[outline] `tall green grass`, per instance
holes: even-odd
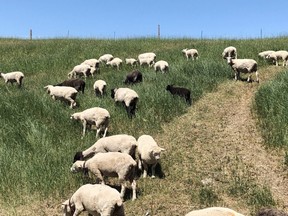
[[[72,113],[96,106],[105,108],[111,113],[111,120],[108,135],[123,133],[131,134],[137,138],[144,133],[153,135],[161,132],[161,125],[185,113],[188,106],[182,98],[172,96],[164,89],[168,83],[188,87],[192,92],[193,104],[207,92],[212,91],[221,82],[228,79],[232,79],[231,69],[222,58],[221,54],[224,48],[232,44],[236,46],[240,57],[255,58],[257,53],[265,49],[281,49],[286,41],[280,38],[276,41],[271,39],[255,40],[210,40],[168,39],[162,40],[147,38],[138,39],[108,40],[55,39],[47,40],[34,40],[0,39],[0,71],[5,72],[20,70],[25,73],[23,88],[19,89],[15,86],[7,85],[0,79],[0,167],[0,199],[7,203],[12,203],[17,205],[29,202],[27,198],[33,196],[44,198],[48,196],[64,197],[84,182],[80,176],[73,176],[69,170],[75,152],[91,146],[95,141],[95,132],[88,132],[84,139],[80,139],[82,126],[79,122],[73,122],[68,118]],[[67,78],[67,73],[76,65],[89,58],[96,58],[105,53],[110,53],[123,59],[127,57],[137,57],[141,52],[156,52],[158,60],[162,59],[169,62],[170,70],[168,74],[155,73],[152,68],[145,67],[137,68],[143,73],[144,79],[143,83],[131,86],[139,95],[140,99],[136,112],[136,117],[130,121],[123,107],[115,105],[109,94],[109,88],[124,86],[123,81],[125,75],[134,69],[125,65],[119,71],[102,66],[100,74],[86,80],[86,93],[77,95],[77,102],[81,105],[77,109],[71,110],[61,102],[52,100],[44,91],[44,86],[48,84],[55,84]],[[103,98],[95,98],[92,88],[95,79],[105,79],[108,85],[108,94]],[[181,49],[193,47],[199,50],[200,58],[196,61],[188,61],[181,55]],[[204,196],[215,198],[210,192],[203,190]],[[261,65],[266,63],[259,60]]]

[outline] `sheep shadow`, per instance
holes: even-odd
[[[159,178],[159,179],[163,179],[165,178],[165,174],[162,169],[162,167],[160,163],[157,163],[156,167],[155,168],[155,176]],[[152,172],[152,167],[150,166],[148,166],[148,170],[147,175],[148,178],[151,178]],[[137,169],[137,178],[141,178],[143,171],[139,169]]]

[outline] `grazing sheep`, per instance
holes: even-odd
[[[139,159],[138,164],[140,170],[142,170],[142,164],[144,169],[143,174],[143,178],[146,178],[147,176],[148,169],[148,165],[152,165],[152,178],[155,178],[155,168],[159,161],[161,152],[165,150],[157,145],[156,141],[154,140],[152,136],[148,135],[143,135],[138,138],[137,145],[137,151]]]
[[[93,78],[94,72],[99,72],[100,70],[100,61],[97,59],[88,59],[81,63],[82,64],[89,65],[89,66],[94,69],[95,67],[95,70],[91,70],[91,74]]]
[[[169,67],[168,62],[167,62],[163,60],[161,60],[157,61],[154,65],[154,68],[155,72],[160,71],[163,73],[167,72],[169,71]]]
[[[121,65],[122,65],[122,60],[121,59],[116,57],[117,58],[113,58],[110,62],[109,60],[106,64],[108,66],[116,67],[117,69],[118,70],[119,70]]]
[[[125,81],[123,82],[126,84],[130,84],[130,83],[134,84],[140,82],[142,82],[142,73],[140,71],[136,70],[134,71],[133,71],[127,74],[126,77]]]
[[[24,74],[23,73],[19,71],[15,71],[15,72],[4,73],[0,72],[0,78],[1,76],[4,80],[6,84],[7,83],[9,82],[13,85],[14,82],[17,82],[19,89],[22,85],[22,83],[24,76]]]
[[[75,156],[74,157],[74,162],[78,160],[83,160],[96,154],[100,152],[102,153],[109,152],[117,152],[126,153],[130,155],[134,158],[135,158],[135,151],[137,146],[137,142],[135,138],[133,136],[125,134],[117,134],[119,135],[114,135],[102,138],[101,138],[95,143],[92,146],[81,152],[76,152]]]
[[[222,207],[210,207],[199,210],[194,210],[186,214],[185,216],[245,216],[242,214],[238,213],[235,211],[231,209]]]
[[[136,66],[137,64],[137,60],[133,58],[126,58],[125,61],[126,65]]]
[[[78,216],[81,212],[86,211],[91,215],[112,216],[125,216],[123,202],[120,196],[120,193],[115,189],[105,185],[97,184],[87,184],[80,186],[76,191],[71,197],[71,198],[62,203],[61,207],[64,213],[64,216]]]
[[[283,61],[283,66],[287,66],[288,64],[288,52],[284,50],[279,50],[281,51],[276,51],[267,55],[266,58],[267,59],[271,60],[276,63],[276,67],[277,66],[279,65],[278,61],[281,60]]]
[[[79,112],[72,114],[70,118],[72,119],[79,120],[81,121],[83,125],[83,129],[82,138],[85,136],[86,128],[87,125],[96,125],[96,139],[101,131],[104,131],[103,137],[105,137],[107,132],[110,118],[110,114],[109,113],[106,109],[98,107],[94,107],[85,110],[81,112]]]
[[[288,216],[288,214],[285,213],[285,212],[277,210],[278,209],[263,208],[261,209],[257,212],[256,216]]]
[[[83,64],[79,64],[81,65],[76,65],[71,72],[68,73],[68,78],[77,78],[77,76],[79,77],[84,76],[86,80],[86,77],[88,77],[93,74],[96,69],[95,68],[91,68],[89,65]]]
[[[119,181],[121,184],[121,198],[125,196],[126,186],[125,181],[129,181],[131,183],[132,191],[133,191],[132,200],[136,200],[136,172],[137,164],[133,158],[129,155],[125,153],[115,152],[108,152],[104,153],[100,153],[96,154],[91,158],[86,161],[81,161],[79,160],[74,163],[71,168],[71,172],[78,172],[82,170],[87,170],[94,174],[99,181],[103,184],[105,184],[104,177],[113,177],[118,176]]]
[[[226,59],[228,58],[226,57],[231,57],[233,59],[237,59],[237,49],[235,47],[231,46],[227,47],[226,47],[223,52],[222,55],[223,58]]]
[[[109,61],[110,61],[114,58],[113,55],[109,54],[105,54],[101,56],[100,55],[99,60],[100,62],[107,63]]]
[[[86,84],[84,80],[80,79],[76,79],[78,78],[74,79],[65,80],[62,82],[58,84],[54,85],[55,86],[69,86],[74,88],[79,92],[81,91],[84,95],[85,86]]]
[[[141,67],[143,64],[147,64],[149,67],[153,67],[152,66],[155,62],[156,58],[156,54],[152,52],[147,52],[149,53],[143,53],[139,55],[138,56],[138,60]]]
[[[255,60],[251,59],[232,59],[231,57],[227,57],[227,63],[231,66],[235,73],[235,80],[238,80],[240,77],[240,72],[245,73],[249,73],[249,75],[247,81],[248,82],[252,81],[251,80],[251,73],[255,72],[256,76],[256,81],[259,82],[259,80],[257,68],[257,63]]]
[[[266,59],[267,56],[272,53],[276,51],[268,50],[267,51],[263,51],[259,53],[258,52],[258,56],[264,59]]]
[[[70,102],[70,107],[71,109],[75,107],[76,106],[76,102],[75,100],[78,92],[75,88],[67,86],[58,86],[48,85],[43,88],[46,89],[48,94],[50,94],[50,97],[51,95],[53,100],[54,100],[58,99]]]
[[[116,102],[123,102],[125,105],[126,110],[129,118],[132,118],[132,116],[135,116],[136,107],[139,97],[137,93],[133,90],[129,88],[113,88],[115,89],[111,89],[111,96],[115,101]]]
[[[186,48],[182,50],[182,52],[186,57],[188,62],[189,58],[191,58],[192,60],[197,59],[198,59],[199,55],[197,50],[195,49],[190,49]]]
[[[104,94],[106,89],[107,83],[103,80],[96,80],[93,85],[93,88],[96,96],[100,94],[102,97]]]
[[[190,105],[192,104],[191,97],[191,91],[189,89],[181,87],[174,87],[174,85],[167,85],[166,90],[170,92],[173,95],[179,95],[180,97],[184,97],[187,103]]]

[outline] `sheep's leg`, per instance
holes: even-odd
[[[83,123],[83,127],[82,136],[82,140],[85,135],[87,123],[85,120],[81,123]]]
[[[120,195],[123,200],[124,198],[125,193],[126,191],[126,183],[123,181],[121,184],[121,190]]]
[[[157,164],[156,163],[152,165],[152,176],[150,177],[155,178],[155,169]]]
[[[106,137],[107,132],[108,128],[107,126],[104,131],[103,137]]]
[[[143,178],[146,178],[147,176],[148,169],[148,165],[144,162],[142,163],[143,167]]]
[[[251,82],[251,74],[249,74],[247,80],[247,82]]]
[[[131,182],[132,192],[132,201],[136,200],[136,180],[134,180]]]
[[[72,109],[76,104],[76,102],[70,97],[67,98],[67,99],[70,103],[70,108]]]
[[[256,80],[259,84],[259,78],[258,71],[255,72],[256,76]]]
[[[84,211],[84,206],[82,204],[78,205],[75,204],[75,211],[73,215],[73,216],[77,216],[81,214],[80,213]]]

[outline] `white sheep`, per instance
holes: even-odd
[[[5,83],[11,82],[9,83],[14,84],[12,83],[17,82],[19,88],[20,87],[22,86],[22,82],[24,77],[24,74],[23,73],[19,71],[15,71],[15,72],[4,73],[0,72],[0,77],[2,77],[4,79]]]
[[[227,63],[231,66],[235,73],[235,80],[238,80],[240,77],[240,72],[243,73],[249,73],[248,77],[247,82],[250,82],[251,80],[251,73],[255,72],[256,76],[256,81],[259,82],[259,80],[257,68],[257,63],[255,60],[251,59],[232,59],[231,57],[227,57]]]
[[[48,94],[50,94],[50,97],[51,95],[53,100],[54,100],[58,99],[70,102],[70,107],[71,109],[75,107],[76,105],[76,97],[78,92],[75,88],[67,86],[58,86],[48,85],[43,88],[46,89]]]
[[[99,72],[100,70],[100,61],[98,59],[92,58],[94,59],[88,59],[82,62],[81,64],[85,64],[90,66],[92,68],[91,73],[92,77],[93,77],[95,72]],[[95,71],[94,69],[95,67]]]
[[[104,177],[113,177],[118,176],[119,181],[121,185],[121,198],[124,198],[125,193],[126,189],[126,185],[125,182],[128,181],[131,183],[132,191],[132,200],[136,200],[136,174],[137,164],[133,158],[129,155],[125,153],[115,152],[107,152],[105,153],[100,153],[96,154],[91,158],[86,161],[81,161],[79,160],[74,163],[71,168],[71,172],[78,172],[82,170],[87,170],[94,174],[99,181],[103,184],[105,184]]]
[[[92,67],[88,66],[90,65],[84,64],[79,64],[81,65],[76,65],[71,72],[68,73],[68,78],[77,78],[79,75],[79,77],[84,76],[85,78],[93,74],[96,70],[96,68]]]
[[[225,59],[227,59],[227,57],[231,57],[233,59],[237,59],[237,49],[233,46],[228,46],[230,47],[226,47],[222,53],[222,57]]]
[[[168,62],[163,60],[161,60],[157,61],[154,65],[154,68],[155,72],[160,71],[163,73],[168,72],[169,70],[169,66]]]
[[[146,52],[148,53],[143,53],[139,55],[138,56],[138,60],[141,67],[143,64],[147,64],[149,67],[153,67],[152,66],[155,62],[156,58],[156,54],[152,52]]]
[[[266,50],[268,51],[263,51],[259,53],[258,52],[258,56],[264,59],[266,59],[267,56],[272,53],[276,51],[270,50]]]
[[[231,209],[223,207],[209,207],[207,208],[206,208],[198,210],[194,210],[186,214],[185,216],[244,216],[244,215],[237,212]]]
[[[198,59],[199,56],[198,51],[199,50],[194,49],[190,49],[186,48],[182,50],[182,52],[186,57],[188,62],[189,58],[191,58],[192,60],[197,59]]]
[[[117,190],[106,185],[96,184],[87,184],[80,186],[76,191],[71,197],[71,198],[62,203],[61,207],[65,216],[78,216],[81,212],[86,211],[91,215],[111,216],[115,215],[120,216],[125,216],[124,208],[122,198],[121,200],[120,194]]]
[[[276,51],[267,55],[266,58],[270,60],[271,60],[276,63],[276,67],[277,66],[279,65],[278,61],[281,60],[283,61],[283,66],[287,66],[288,64],[288,52],[284,50],[279,50],[281,51]]]
[[[122,61],[123,63],[122,59],[121,59],[117,57],[115,58],[114,58],[106,63],[107,67],[108,66],[116,67],[119,71],[121,64],[122,66]]]
[[[136,66],[137,62],[137,60],[133,58],[126,58],[125,61],[126,65]]]
[[[133,90],[129,88],[113,88],[115,89],[111,89],[111,96],[115,101],[116,102],[123,102],[125,105],[126,111],[128,115],[129,118],[132,118],[135,114],[136,107],[139,97],[137,93]]]
[[[105,92],[107,84],[104,80],[96,80],[93,85],[93,87],[96,97],[99,93],[102,97]]]
[[[110,61],[114,58],[112,54],[105,54],[101,56],[100,56],[98,60],[101,62],[106,63],[109,61]]]
[[[160,159],[161,152],[165,150],[164,148],[159,147],[155,140],[154,140],[152,136],[148,135],[143,135],[138,138],[137,145],[137,152],[139,160],[138,163],[139,169],[142,170],[142,164],[143,166],[143,178],[146,178],[147,176],[148,169],[148,165],[152,165],[152,178],[155,178],[155,168],[158,163]]]
[[[134,158],[135,158],[135,152],[137,145],[137,141],[133,136],[125,134],[116,134],[118,135],[114,135],[106,137],[101,138],[90,147],[85,150],[81,152],[76,152],[75,156],[74,157],[74,162],[78,160],[82,160],[100,152],[102,153],[109,152],[117,152],[126,153],[130,155]]]
[[[83,126],[82,139],[85,135],[87,125],[95,125],[96,127],[96,139],[101,131],[104,131],[103,137],[105,137],[107,132],[110,118],[110,114],[109,113],[106,109],[99,107],[94,107],[85,110],[81,112],[77,112],[71,115],[71,119],[79,120],[82,122]]]

